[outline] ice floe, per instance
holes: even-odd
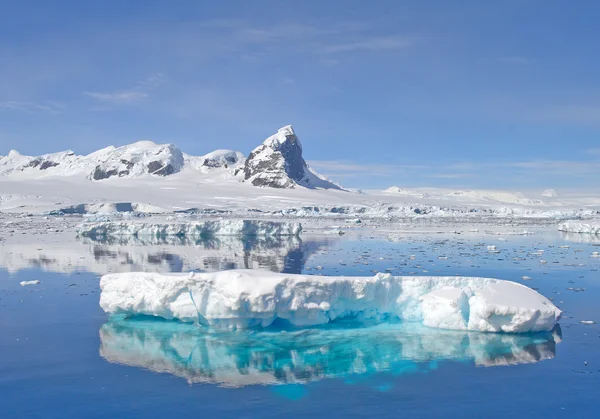
[[[551,330],[560,318],[561,312],[551,301],[524,285],[496,279],[472,277],[406,277],[380,273],[372,277],[334,277],[286,274],[251,270],[231,270],[221,272],[168,275],[152,273],[132,273],[110,274],[102,276],[100,305],[107,313],[139,314],[199,323],[206,326],[236,330],[257,327],[267,327],[278,321],[301,327],[320,325],[344,318],[379,321],[397,319],[420,322],[431,327],[459,330],[519,333]]]

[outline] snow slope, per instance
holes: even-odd
[[[328,323],[338,318],[347,318],[384,320],[391,318],[422,322],[426,326],[445,329],[519,333],[552,330],[562,313],[547,299],[528,287],[512,282],[484,278],[462,277],[395,277],[388,274],[378,274],[373,277],[329,277],[285,274],[248,270],[232,270],[212,273],[192,273],[188,276],[147,273],[108,274],[102,277],[100,305],[108,313],[141,314],[204,324],[216,328],[240,329],[255,327],[267,327],[277,319],[286,321],[295,326],[310,326]]]

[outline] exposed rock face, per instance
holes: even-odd
[[[210,168],[224,168],[226,169],[234,166],[243,161],[244,157],[240,152],[229,150],[217,150],[206,155],[200,157],[202,162],[200,166]]]
[[[179,149],[172,145],[158,145],[148,142],[140,142],[114,149],[108,149],[103,152],[100,158],[101,162],[95,168],[90,177],[94,180],[101,180],[113,177],[140,176],[138,175],[148,174],[160,176],[167,176],[180,171],[184,164],[184,158],[182,153]]]
[[[277,133],[265,140],[263,144],[253,150],[248,157],[243,168],[243,181],[248,182],[255,186],[279,188],[293,188],[298,185],[310,188],[341,189],[339,186],[321,177],[309,169],[302,155],[302,146],[291,125],[279,129]]]

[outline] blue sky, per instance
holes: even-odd
[[[305,157],[314,168],[346,186],[368,188],[434,186],[533,190],[543,188],[569,189],[598,188],[600,169],[600,2],[594,1],[302,1],[100,1],[1,1],[0,7],[0,155],[14,149],[30,155],[69,149],[83,154],[111,144],[122,145],[141,139],[173,143],[189,154],[203,154],[217,148],[231,148],[247,153],[280,126],[293,124],[304,146]]]

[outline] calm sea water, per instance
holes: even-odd
[[[229,417],[462,417],[596,417],[600,398],[600,330],[597,324],[583,324],[579,321],[600,321],[600,259],[591,256],[600,243],[575,241],[555,233],[540,233],[533,236],[493,236],[423,235],[390,240],[366,235],[361,237],[267,242],[155,243],[70,243],[66,252],[60,244],[0,248],[0,410],[2,418]],[[299,330],[272,329],[234,333],[208,332],[191,325],[146,318],[109,319],[98,306],[100,273],[133,270],[173,271],[259,267],[279,271],[337,275],[372,275],[374,271],[387,271],[393,274],[461,275],[488,276],[517,281],[540,290],[566,312],[559,328],[551,333],[525,335],[479,334],[436,330],[409,323],[363,324],[340,322],[324,327]],[[19,281],[39,279],[40,285],[21,287]],[[487,251],[487,245],[496,245],[498,253]]]

